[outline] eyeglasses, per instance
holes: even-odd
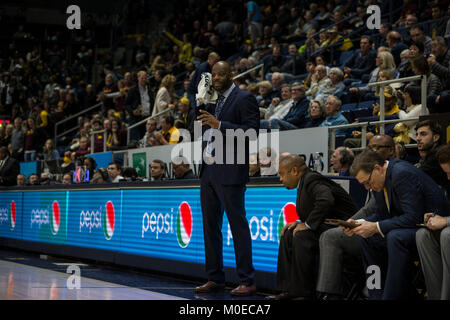
[[[372,170],[370,174],[368,179],[365,181],[360,183],[363,185],[365,186],[363,187],[370,188],[371,180],[372,175],[374,170]]]
[[[383,148],[392,148],[392,146],[386,145],[369,145],[368,148],[373,151],[377,152],[379,150]]]

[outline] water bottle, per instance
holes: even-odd
[[[313,157],[314,161],[313,160],[314,171],[321,172],[323,168],[322,154],[320,152],[316,152]]]

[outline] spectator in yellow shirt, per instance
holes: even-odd
[[[178,39],[173,35],[164,29],[163,32],[164,34],[178,46],[179,46],[181,50],[179,54],[179,59],[178,61],[186,65],[193,61],[192,51],[192,45],[189,41],[188,34],[183,34],[183,41],[182,41]]]
[[[180,133],[178,129],[174,126],[174,118],[171,116],[166,116],[161,119],[161,128],[162,128],[161,132],[155,132],[154,136],[158,143],[162,145],[175,144],[179,143],[180,137]]]

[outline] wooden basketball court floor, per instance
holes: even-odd
[[[177,279],[136,270],[107,265],[95,265],[85,261],[83,262],[62,258],[15,250],[8,248],[0,247],[0,300],[233,300],[238,300],[242,298],[231,297],[228,290],[212,294],[195,294],[193,289],[201,283],[190,280]],[[263,299],[264,295],[256,295],[244,299],[259,300]],[[77,273],[75,269],[79,270],[79,282],[76,277]]]

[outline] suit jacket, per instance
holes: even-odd
[[[139,89],[139,85],[136,85],[129,90],[127,95],[125,105],[125,109],[129,112],[130,116],[134,118],[132,111],[136,109],[141,103],[141,97]],[[150,114],[152,114],[152,110],[154,103],[154,98],[150,87],[147,84],[148,95],[149,93],[150,105]]]
[[[432,178],[433,180],[445,190],[449,199],[450,199],[450,180],[448,180],[447,175],[442,169],[437,160],[436,155],[437,151],[443,146],[438,146],[428,153],[424,160],[420,162],[419,168]]]
[[[16,185],[16,178],[17,176],[20,172],[20,168],[19,163],[16,159],[9,157],[8,157],[6,161],[2,167],[0,169],[0,176],[3,180],[2,185],[5,186],[12,186]]]
[[[359,210],[350,196],[340,185],[317,172],[306,169],[300,180],[297,192],[297,199],[296,206],[299,219],[304,222],[314,231],[320,231],[324,225],[324,220],[327,218],[341,219],[346,220]]]
[[[385,185],[389,201],[390,211],[388,209],[384,196],[384,192],[374,192],[377,205],[377,209],[375,213],[368,217],[366,221],[377,222],[378,220],[381,232],[385,235],[391,230],[401,228],[417,228],[416,224],[423,223],[424,213],[435,212],[442,215],[450,209],[449,204],[442,189],[434,182],[432,178],[425,173],[408,162],[396,159],[389,159],[389,164],[386,172]]]
[[[293,101],[293,104],[288,113],[283,119],[283,120],[288,122],[294,125],[299,128],[303,128],[306,123],[307,123],[308,117],[309,100],[305,97],[298,101],[299,102]]]
[[[245,144],[245,163],[238,165],[238,157],[237,138],[233,137],[233,156],[234,164],[226,164],[227,147],[226,146],[227,139],[226,132],[227,129],[233,129],[234,130],[241,129],[245,132],[249,129],[259,130],[259,109],[255,97],[249,93],[240,89],[236,86],[231,92],[224,103],[221,113],[218,118],[221,123],[219,131],[222,135],[223,141],[222,147],[223,153],[223,164],[212,164],[213,173],[219,183],[226,185],[241,184],[246,184],[249,179],[249,157],[248,138]],[[216,105],[208,104],[205,110],[214,115]],[[201,178],[206,164],[203,164],[203,157],[199,177]],[[208,141],[202,141],[202,156]],[[203,136],[210,127],[206,125],[202,127]],[[220,158],[216,150],[216,158]]]

